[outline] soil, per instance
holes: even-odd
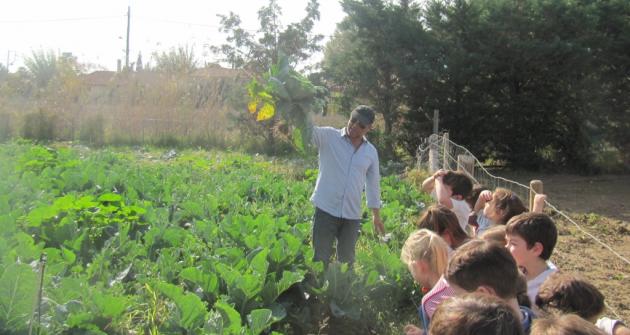
[[[591,176],[515,174],[504,173],[499,175],[527,184],[532,178],[542,180],[549,202],[570,217],[574,223],[556,213],[550,212],[558,225],[559,239],[551,259],[561,270],[581,276],[592,282],[604,294],[608,308],[605,314],[610,317],[625,320],[627,325],[630,321],[630,175],[613,175]],[[619,255],[614,255],[604,244],[614,250]],[[599,239],[602,243],[597,242],[593,237]]]

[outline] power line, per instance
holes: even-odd
[[[111,19],[116,19],[121,18],[127,16],[125,15],[121,16],[113,16],[93,17],[89,17],[67,18],[45,19],[34,19],[12,20],[0,20],[0,24],[15,23],[34,23],[53,22],[76,21],[100,20]]]

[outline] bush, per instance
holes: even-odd
[[[6,112],[2,112],[1,114],[0,112],[0,141],[4,141],[10,139],[12,136],[12,130],[11,126],[12,116],[10,113]]]
[[[30,113],[25,115],[22,130],[22,136],[25,138],[34,140],[38,142],[54,140],[56,116],[41,109],[37,112]]]
[[[102,114],[98,114],[90,117],[86,120],[80,125],[79,136],[79,140],[83,142],[98,146],[105,144],[104,137],[104,120]]]

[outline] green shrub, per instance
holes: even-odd
[[[79,134],[79,140],[93,145],[100,146],[104,144],[104,120],[102,114],[96,114],[98,115],[92,116],[83,122],[80,127]]]
[[[37,112],[30,113],[25,115],[22,130],[22,137],[35,140],[39,142],[44,141],[49,141],[54,139],[55,131],[56,116],[54,115],[41,109]]]

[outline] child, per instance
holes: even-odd
[[[501,299],[510,306],[521,322],[524,332],[528,333],[534,314],[530,309],[524,306],[520,306],[517,300],[519,273],[515,260],[505,248],[495,243],[482,240],[472,240],[455,250],[447,268],[446,277],[449,284],[456,294],[478,292],[495,296]]]
[[[404,243],[401,253],[401,259],[407,266],[415,282],[421,285],[425,289],[432,289],[423,296],[421,304],[418,309],[419,314],[426,332],[430,319],[438,304],[443,300],[451,296],[452,292],[448,286],[443,276],[448,262],[448,247],[445,242],[438,235],[431,231],[425,229],[421,229],[412,233]],[[414,325],[407,325],[404,332],[408,335],[423,334],[422,330]]]
[[[557,270],[554,264],[549,261],[557,240],[558,233],[554,221],[548,216],[541,213],[528,212],[513,217],[508,223],[506,227],[506,238],[507,242],[506,246],[527,279],[528,287],[528,295],[533,302],[540,286],[547,277]]]
[[[509,219],[516,215],[526,212],[527,210],[523,203],[517,195],[508,189],[498,188],[493,192],[486,190],[482,191],[478,199],[474,208],[477,212],[483,210],[483,215],[493,223],[486,228],[486,229],[494,225],[505,225]]]
[[[455,249],[469,240],[469,236],[462,229],[454,212],[441,205],[432,205],[422,215],[417,223],[417,228],[431,230],[439,235],[444,239],[451,249]]]
[[[519,335],[524,333],[519,318],[515,315],[510,306],[502,300],[496,297],[480,293],[474,294],[474,293],[458,297],[454,297],[442,303],[435,313],[430,329],[430,334],[435,335],[485,335],[492,334]]]
[[[564,314],[573,313],[588,321],[596,324],[596,326],[609,335],[630,335],[630,329],[625,326],[621,321],[612,319],[605,317],[597,319],[603,312],[605,307],[603,294],[592,284],[584,280],[569,274],[557,272],[550,275],[540,287],[535,302],[540,309],[547,312],[553,312],[557,311]]]
[[[556,316],[552,316],[535,320],[532,326],[531,335],[603,335],[603,333],[595,326],[575,315],[569,314],[568,315]]]
[[[492,222],[485,216],[483,212],[485,201],[479,201],[479,198],[482,192],[488,190],[486,187],[479,184],[475,184],[472,189],[471,196],[466,199],[468,204],[472,210],[469,215],[468,224],[473,227],[473,232],[475,236],[479,236],[491,226]]]
[[[423,181],[422,188],[425,192],[430,193],[437,199],[438,203],[446,207],[454,212],[463,231],[467,231],[468,219],[471,209],[465,200],[470,194],[472,190],[472,183],[469,177],[464,172],[439,170],[432,176]]]

